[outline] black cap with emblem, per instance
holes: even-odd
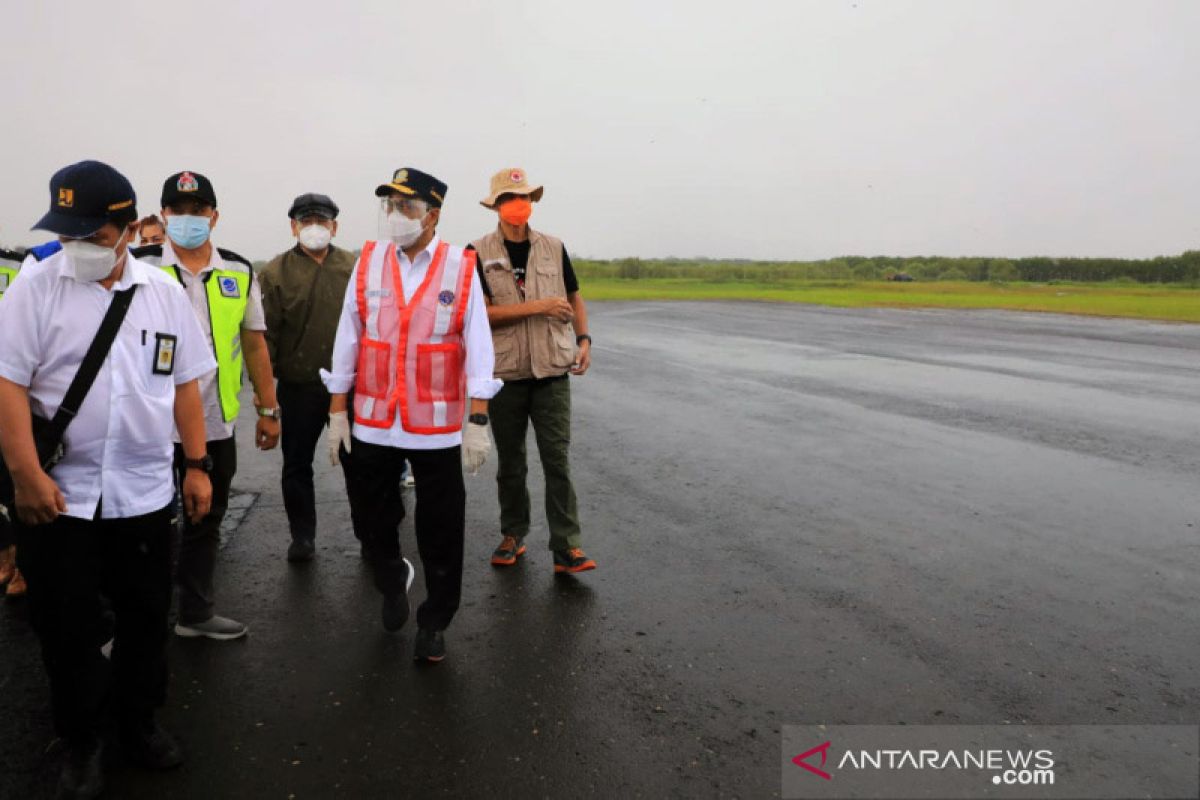
[[[96,233],[114,216],[129,208],[136,218],[136,196],[130,182],[114,168],[102,162],[86,160],[65,167],[56,172],[50,180],[50,210],[30,229],[47,231],[70,238],[86,238]]]
[[[425,200],[435,207],[442,207],[447,189],[446,184],[434,177],[422,171],[409,167],[404,167],[395,171],[390,182],[377,187],[375,194],[380,197],[395,193]]]
[[[208,178],[197,172],[186,170],[169,176],[164,182],[161,197],[161,208],[167,208],[174,202],[181,200],[195,200],[213,207],[217,207],[217,201],[213,187]]]

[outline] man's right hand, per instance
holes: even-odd
[[[340,465],[340,456],[339,451],[340,447],[344,447],[347,453],[351,453],[351,443],[350,426],[347,412],[330,412],[327,439],[331,465],[336,466]]]
[[[42,525],[54,522],[59,515],[68,511],[64,496],[55,482],[44,470],[38,469],[33,475],[23,480],[14,478],[14,503],[19,518],[27,525]]]
[[[185,513],[194,524],[198,524],[211,509],[212,493],[211,481],[208,474],[198,469],[188,469],[185,473],[182,489]]]
[[[539,301],[541,308],[540,313],[545,316],[557,319],[562,322],[571,322],[574,317],[574,311],[569,301],[564,298],[559,298],[546,298]]]

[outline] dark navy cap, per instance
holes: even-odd
[[[136,207],[136,196],[130,182],[113,167],[98,161],[86,160],[65,167],[56,172],[50,180],[50,210],[30,229],[43,230],[71,238],[83,238],[93,235],[108,222],[111,215],[124,209]]]
[[[299,219],[311,215],[318,215],[330,219],[336,219],[340,209],[328,196],[317,193],[305,193],[295,198],[287,215],[293,219]]]
[[[196,200],[216,208],[217,202],[213,187],[209,179],[199,173],[185,170],[170,176],[164,181],[161,197],[161,207],[166,208],[178,200]]]
[[[430,175],[410,167],[406,167],[396,170],[390,182],[377,187],[375,194],[380,197],[395,193],[419,198],[425,200],[435,207],[442,207],[447,189],[446,184]]]

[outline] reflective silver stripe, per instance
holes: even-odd
[[[446,401],[434,401],[433,406],[434,427],[443,427],[446,425],[447,405]]]
[[[438,295],[436,316],[431,336],[440,337],[448,333],[457,303],[466,302],[466,298],[455,297],[448,306],[440,302],[441,293],[448,291],[453,296],[457,289],[458,280],[463,262],[462,251],[456,248],[448,249],[443,268],[443,274]]]
[[[363,417],[367,419],[373,419],[374,415],[375,399],[376,398],[364,396],[363,399]]]
[[[368,338],[375,340],[380,339],[379,328],[379,317],[382,298],[380,291],[382,287],[385,256],[387,249],[396,246],[390,242],[385,248],[377,242],[368,265],[367,296],[366,300],[368,312],[364,325]],[[400,287],[393,287],[393,291],[398,291]]]

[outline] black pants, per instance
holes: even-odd
[[[321,383],[289,383],[280,381],[277,386],[277,397],[281,410],[281,447],[283,456],[282,493],[292,538],[296,540],[314,541],[316,533],[316,517],[313,463],[314,455],[323,431],[328,423],[330,395]],[[348,459],[342,458],[343,475],[349,492],[350,470]],[[358,521],[352,507],[351,514],[355,536],[361,540]]]
[[[411,466],[416,483],[415,533],[423,567],[428,595],[417,611],[417,622],[420,628],[443,630],[448,627],[459,606],[461,595],[465,521],[465,488],[462,474],[461,447],[432,450],[401,449],[371,444],[353,438],[352,443],[351,476],[348,486],[351,507],[360,520],[364,550],[374,569],[376,586],[383,594],[403,593],[406,574],[401,559],[399,528],[404,512],[400,483],[402,464],[407,459]]]
[[[220,527],[228,507],[231,483],[237,469],[237,456],[235,438],[231,438],[206,442],[207,452],[213,459],[213,470],[209,477],[212,485],[212,500],[210,512],[195,524],[181,512],[181,534],[176,571],[176,580],[179,590],[179,621],[184,625],[205,622],[214,616],[214,600],[213,583],[216,561],[220,543]],[[182,446],[176,444],[175,455],[176,484],[181,490],[184,474],[184,455]]]
[[[39,638],[51,692],[54,723],[57,735],[74,742],[97,734],[110,692],[113,710],[130,723],[144,722],[164,702],[167,682],[166,652],[167,618],[171,595],[169,548],[173,510],[170,506],[150,514],[132,518],[88,520],[61,516],[53,523],[32,527],[17,523],[19,566],[28,583],[28,598],[31,622]],[[101,653],[101,593],[110,601],[116,618],[111,664]]]
[[[13,526],[5,512],[0,512],[0,550],[4,550],[15,543],[15,535],[13,531]],[[7,513],[12,513],[15,517],[15,509]]]

